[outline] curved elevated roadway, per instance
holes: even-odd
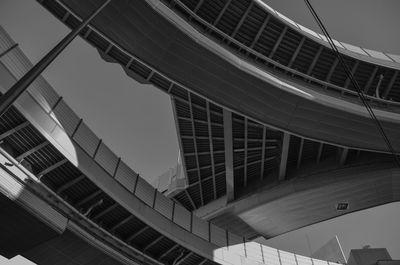
[[[351,86],[321,37],[315,37],[288,22],[275,12],[267,9],[258,2],[237,0],[229,1],[198,1],[199,6],[196,11],[196,1],[175,1],[171,2],[154,0],[134,2],[114,0],[82,35],[86,40],[97,48],[106,60],[119,62],[129,75],[143,82],[150,82],[174,96],[178,95],[184,90],[188,90],[233,111],[262,123],[305,138],[348,147],[386,152],[385,144],[367,113],[354,96]],[[398,57],[361,49],[350,45],[340,44],[357,78],[375,106],[377,115],[396,150],[400,148],[400,141],[398,136],[399,120],[397,97],[399,83],[398,70]],[[44,0],[40,3],[70,27],[75,27],[81,18],[86,16],[99,5],[101,1],[84,2],[73,0]],[[240,37],[246,32],[250,32],[246,21],[252,21],[257,15],[262,22],[251,44]],[[374,87],[377,83],[377,76],[381,72],[384,76],[382,84],[382,100],[373,96]],[[235,25],[235,30],[229,31],[228,25]],[[312,49],[311,56],[307,56],[307,49]],[[206,18],[206,13],[214,17]]]
[[[197,217],[178,204],[168,199],[153,188],[111,151],[69,107],[65,102],[47,83],[44,79],[39,78],[32,85],[0,119],[0,136],[1,140],[0,169],[0,204],[10,200],[10,204],[4,203],[18,216],[24,216],[35,221],[32,227],[1,227],[2,231],[8,236],[18,235],[23,236],[23,232],[40,228],[44,233],[26,241],[24,253],[37,264],[99,264],[99,260],[104,264],[201,264],[279,264],[329,264],[329,263],[274,249],[256,243],[246,242],[244,238],[214,225]],[[32,66],[18,48],[0,58],[1,89],[2,93]],[[0,40],[0,49],[5,50],[14,44],[3,31]],[[36,217],[52,229],[50,230],[37,223]],[[23,221],[18,220],[17,224],[25,225]],[[20,207],[29,213],[21,212]],[[8,249],[9,254],[16,250]]]

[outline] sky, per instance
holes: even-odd
[[[177,135],[169,96],[150,85],[141,85],[125,75],[120,66],[103,61],[95,49],[78,37],[46,70],[43,75],[74,110],[106,144],[130,166],[150,182],[177,163],[178,151]],[[266,242],[270,246],[305,255],[309,255],[337,234],[347,256],[350,248],[360,248],[365,245],[376,247],[386,247],[393,258],[400,258],[400,203],[393,203],[341,217],[280,236]],[[400,37],[398,33],[400,1],[396,0],[373,1],[369,0],[314,0],[312,3],[334,39],[364,47],[400,55]],[[31,0],[0,0],[0,23],[9,33],[32,62],[36,62],[70,31],[36,2]],[[314,22],[303,1],[285,0],[263,0],[270,6],[304,26],[317,30]],[[25,263],[18,258],[7,263],[0,256],[0,264],[20,265]]]

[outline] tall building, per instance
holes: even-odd
[[[387,250],[388,249],[382,248],[372,248],[366,247],[368,248],[358,249],[354,249],[350,251],[349,259],[347,264],[350,265],[379,265],[383,264],[390,265],[395,265],[400,264],[400,260],[393,260]]]

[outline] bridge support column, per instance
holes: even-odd
[[[227,202],[233,201],[234,199],[234,179],[233,156],[233,146],[232,123],[232,113],[224,108],[223,113],[224,133],[225,155],[226,180],[226,186]]]

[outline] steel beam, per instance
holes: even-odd
[[[212,165],[208,165],[200,167],[199,168],[200,170],[210,168],[211,166]],[[187,170],[187,172],[191,172],[199,170],[196,168],[191,169]],[[224,165],[223,161],[222,163],[218,163],[214,165],[217,167],[218,166]]]
[[[300,42],[291,58],[289,62],[288,67],[291,68],[292,66],[292,65],[297,57],[306,39],[306,38],[307,37],[303,36]]]
[[[304,138],[301,138],[299,150],[297,162],[297,168],[300,168],[301,164],[303,150],[304,144]]]
[[[188,198],[194,210],[195,208],[196,210],[196,206],[188,191],[186,190],[188,189],[184,189],[185,194]],[[198,183],[201,187],[201,182],[199,181],[200,182],[195,182]]]
[[[348,154],[349,149],[347,148],[342,148],[338,147],[339,155],[339,163],[341,166],[345,164]]]
[[[318,165],[319,164],[321,159],[323,148],[324,144],[322,142],[320,144],[319,142],[318,154],[317,152],[317,157],[316,161]]]
[[[176,249],[181,245],[177,244],[174,244],[173,246],[163,253],[162,253],[158,259],[159,260],[161,260]]]
[[[186,187],[192,187],[200,183],[197,181],[195,182],[190,184]],[[207,181],[205,180],[213,179],[213,178],[212,174],[211,176],[209,176],[203,179],[202,181]]]
[[[78,208],[84,204],[88,202],[94,198],[98,195],[102,193],[102,190],[99,190],[95,192],[86,197],[80,201],[74,206],[77,208]]]
[[[334,62],[331,67],[325,80],[327,82],[329,82],[333,74],[333,73],[337,66],[339,62],[338,58],[336,57]]]
[[[226,10],[230,4],[232,0],[228,0],[219,14],[216,19],[212,24],[214,26],[218,24],[220,19],[221,19]]]
[[[263,133],[262,150],[262,157],[261,164],[260,179],[262,180],[264,177],[264,166],[265,160],[264,162],[266,153],[265,151],[266,145],[266,139],[267,135],[266,132],[266,128],[264,125],[263,129]]]
[[[130,236],[128,237],[127,242],[130,242],[142,233],[146,231],[148,228],[149,230],[149,226],[145,225],[144,227],[136,232]]]
[[[157,244],[158,244],[159,241],[165,237],[162,235],[160,236],[144,248],[143,250],[144,254],[148,249]]]
[[[200,170],[199,168],[200,166],[198,153],[196,136],[196,132],[194,122],[193,110],[193,106],[191,98],[191,94],[190,92],[188,96],[189,98],[190,116],[193,134],[194,142],[194,147],[196,155],[196,161],[198,170],[197,172],[199,184],[200,193],[200,197],[201,205],[204,205],[203,194],[201,182]]]
[[[244,121],[244,138],[245,136],[244,141],[244,187],[248,186],[247,185],[247,169],[248,151],[248,120],[245,116]]]
[[[19,155],[16,159],[16,160],[20,162],[26,157],[34,153],[47,146],[48,144],[49,146],[49,142],[48,141],[44,141],[46,142],[41,143],[29,150]]]
[[[183,263],[181,262],[183,262],[189,257],[194,254],[192,253],[194,252],[190,252],[185,255],[175,263],[173,264],[175,265],[179,265]]]
[[[308,69],[306,73],[308,75],[310,75],[316,64],[323,50],[323,46],[321,45],[313,59],[313,60]]]
[[[76,184],[84,179],[85,179],[85,175],[81,175],[76,178],[71,180],[60,187],[56,190],[57,195],[58,194],[61,194],[62,192]]]
[[[385,89],[383,94],[382,97],[382,98],[386,99],[389,94],[391,89],[393,86],[396,79],[398,75],[399,71],[396,71],[392,77],[389,83]]]
[[[113,203],[113,204],[104,210],[93,217],[94,220],[98,219],[103,216],[110,212],[111,211],[119,206],[119,204],[117,203]]]
[[[209,260],[205,258],[206,259],[204,259],[197,265],[203,265]]]
[[[38,174],[39,178],[40,178],[53,170],[64,164],[69,161],[65,158],[60,161],[45,169],[39,173]]]
[[[366,93],[367,93],[369,89],[372,84],[374,79],[375,79],[377,72],[379,68],[380,67],[376,66],[375,67],[367,82],[367,83],[364,88],[363,92]]]
[[[357,68],[359,65],[359,60],[357,60],[353,66],[351,70],[351,74],[353,77],[355,73],[357,69]],[[344,87],[344,88],[348,88],[349,84],[350,85],[351,80],[348,76],[345,82]],[[343,95],[343,92],[342,93]]]
[[[204,0],[200,0],[196,5],[193,11],[195,13],[199,10],[201,6],[204,2]]]
[[[276,159],[276,156],[272,156],[267,158],[266,159],[265,157],[264,162],[266,161],[270,161]],[[258,160],[251,162],[247,164],[249,166],[262,162],[261,160]],[[244,165],[238,165],[240,166],[236,166],[235,169],[236,169],[244,168]]]
[[[273,57],[279,46],[282,40],[285,35],[288,28],[289,27],[285,26],[279,37],[272,50],[268,57],[271,58]]]
[[[223,109],[224,136],[225,153],[226,185],[227,201],[229,202],[234,200],[234,178],[233,157],[233,145],[232,122],[232,114],[229,110]]]
[[[268,23],[271,16],[269,15],[268,14],[264,21],[257,33],[256,36],[252,42],[250,46],[251,49],[253,49],[253,48],[259,39]]]
[[[73,30],[66,36],[48,53],[35,65],[20,79],[0,98],[0,115],[2,115],[15,101],[29,86],[47,67],[72,41],[81,31],[84,28],[91,22],[93,18],[97,16],[100,12],[111,0],[106,0],[103,4],[76,28]]]
[[[134,218],[134,216],[133,215],[129,215],[129,216],[122,220],[118,223],[113,226],[110,230],[112,233],[116,233],[114,232],[120,227],[128,222]]]
[[[279,179],[280,181],[285,179],[287,166],[287,161],[289,148],[291,135],[285,132],[283,134],[282,147],[280,164],[279,169]]]
[[[245,12],[241,18],[239,22],[236,26],[232,34],[231,35],[232,38],[234,38],[242,25],[248,15],[248,14],[250,11],[252,7],[254,2],[252,1],[247,8]]]
[[[5,132],[0,135],[0,140],[2,140],[7,137],[11,135],[24,128],[25,128],[31,124],[27,121],[24,122],[9,130]]]
[[[212,136],[211,119],[211,115],[210,110],[209,101],[206,101],[207,116],[208,124],[208,125],[209,145],[211,158],[212,173],[213,181],[213,187],[214,199],[217,199],[216,184],[215,168],[214,155],[213,140]]]

